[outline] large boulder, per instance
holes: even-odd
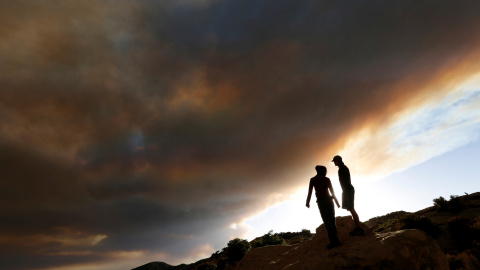
[[[236,267],[240,270],[257,269],[267,270],[272,269],[390,269],[438,269],[445,270],[449,269],[447,258],[438,245],[432,238],[422,231],[418,230],[404,230],[387,233],[374,234],[369,228],[362,224],[366,234],[365,236],[352,236],[348,233],[355,227],[351,217],[337,217],[336,221],[338,233],[342,245],[330,250],[326,248],[328,241],[327,233],[323,224],[316,230],[316,234],[310,241],[292,246],[268,246],[251,250]]]

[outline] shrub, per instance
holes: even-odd
[[[284,239],[279,236],[279,234],[271,234],[274,232],[271,230],[266,234],[262,236],[260,240],[256,241],[254,244],[254,248],[261,247],[268,245],[285,245],[286,243]]]
[[[464,209],[465,208],[465,204],[464,203],[460,197],[455,195],[451,195],[449,201],[445,200],[444,198],[440,196],[439,198],[433,199],[434,204],[439,212],[446,211],[448,211],[452,213],[456,213]]]
[[[300,235],[306,237],[310,238],[312,235],[311,231],[307,229],[302,229],[300,233]]]
[[[239,261],[247,254],[251,247],[250,248],[250,244],[247,240],[236,238],[228,242],[227,247],[228,252],[227,253],[228,261],[231,263]]]
[[[448,210],[447,209],[447,202],[441,195],[439,198],[433,199],[434,205],[435,206],[436,206],[438,211],[440,212]]]
[[[379,225],[374,231],[375,233],[381,232],[387,230],[391,231],[391,230],[414,229],[419,229],[424,231],[432,237],[435,238],[440,234],[441,230],[438,226],[433,223],[429,218],[421,216],[414,214],[406,214],[398,218],[389,219],[389,220]]]
[[[436,238],[441,232],[440,228],[432,222],[430,218],[425,217],[421,217],[417,215],[413,214],[408,214],[403,216],[399,219],[400,227],[399,229],[419,229],[424,231],[431,236],[431,237]]]
[[[278,236],[281,238],[286,239],[290,239],[295,237],[300,236],[304,238],[310,238],[312,237],[312,233],[307,229],[303,229],[299,232],[288,232],[278,233]]]
[[[210,258],[217,258],[221,256],[221,255],[220,251],[216,251],[214,254],[213,252]]]
[[[278,233],[279,237],[285,239],[290,239],[299,235],[301,234],[297,232],[298,233],[292,232],[281,232],[283,233]]]
[[[389,220],[383,223],[378,225],[378,227],[373,231],[376,233],[381,232],[387,230],[391,228],[394,228],[395,224],[399,223],[397,218],[392,218],[394,219],[389,219]]]

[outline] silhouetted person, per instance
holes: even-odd
[[[347,166],[343,162],[341,156],[336,155],[332,161],[339,168],[338,172],[339,180],[342,190],[342,208],[350,211],[354,221],[356,228],[349,234],[359,236],[364,235],[364,231],[361,227],[358,215],[354,208],[354,201],[355,189],[351,183],[351,179],[349,170]]]
[[[309,185],[308,198],[307,196],[306,207],[310,208],[310,201],[312,193],[312,189],[315,188],[315,195],[316,193],[318,207],[320,211],[321,216],[326,228],[330,242],[327,246],[328,249],[330,249],[341,245],[338,238],[337,234],[337,230],[335,222],[335,212],[333,203],[332,198],[334,198],[337,203],[337,206],[340,207],[336,199],[332,185],[330,179],[326,177],[327,171],[326,167],[322,166],[316,166],[317,175],[311,178]],[[329,193],[329,189],[332,195],[331,197]]]

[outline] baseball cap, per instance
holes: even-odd
[[[334,156],[334,158],[332,160],[332,162],[337,161],[342,161],[342,157],[338,155]]]

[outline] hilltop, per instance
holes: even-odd
[[[480,192],[459,196],[451,196],[450,201],[440,197],[434,200],[434,206],[412,213],[399,211],[376,217],[362,223],[367,234],[363,237],[353,237],[348,234],[353,225],[350,217],[337,217],[337,228],[343,245],[332,250],[327,250],[324,245],[328,242],[323,224],[317,228],[316,233],[312,234],[307,230],[295,233],[268,233],[249,242],[241,239],[232,240],[226,248],[215,253],[210,257],[191,264],[172,266],[162,262],[154,262],[138,267],[133,270],[171,270],[274,269],[314,269],[321,267],[332,269],[352,269],[359,268],[382,269],[408,269],[412,268],[423,269],[480,269]],[[233,253],[239,253],[240,257],[232,257]]]

